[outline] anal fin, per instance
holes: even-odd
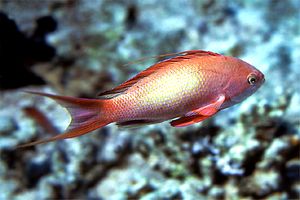
[[[141,126],[148,125],[149,125],[162,122],[162,120],[133,120],[129,121],[119,122],[116,124],[121,128],[137,128]]]

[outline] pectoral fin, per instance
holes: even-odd
[[[225,96],[224,95],[220,95],[215,101],[205,106],[189,112],[185,114],[186,115],[178,119],[174,120],[170,122],[171,126],[178,127],[182,127],[194,124],[195,123],[197,123],[207,119],[215,114],[219,111],[221,106],[225,100]]]
[[[188,112],[185,116],[201,115],[206,116],[211,116],[215,114],[219,111],[222,104],[224,103],[225,99],[225,95],[220,95],[216,100],[205,106],[199,108],[195,110]]]
[[[190,116],[182,117],[178,119],[174,120],[170,122],[171,126],[176,127],[183,127],[191,125],[195,123],[201,122],[202,121],[210,117],[210,116],[194,115],[195,116]]]

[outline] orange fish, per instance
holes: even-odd
[[[23,147],[52,141],[60,139],[71,138],[79,136],[109,124],[115,122],[120,126],[133,126],[157,123],[172,119],[171,126],[178,127],[184,127],[204,120],[214,115],[219,111],[240,102],[255,92],[264,82],[264,75],[258,70],[249,64],[239,59],[207,51],[197,50],[191,50],[175,54],[170,58],[157,63],[148,68],[129,80],[111,90],[104,92],[99,95],[99,99],[87,99],[53,95],[37,92],[29,92],[31,93],[52,98],[66,108],[70,113],[72,120],[66,132],[51,138],[30,143],[23,145]]]
[[[58,134],[59,132],[57,128],[52,124],[45,114],[36,108],[31,106],[30,106],[23,108],[23,111],[30,117],[39,125],[48,133],[51,134]]]

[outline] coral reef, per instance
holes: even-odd
[[[0,199],[205,199],[300,199],[300,84],[297,84],[300,73],[299,27],[300,5],[297,0],[277,1],[273,0],[261,1],[217,1],[213,0],[193,1],[178,0],[171,3],[167,1],[149,0],[112,1],[104,0],[86,1],[82,0],[54,1],[50,0],[12,1],[0,1],[0,56],[1,69],[15,66],[42,80],[42,85],[31,82],[16,85],[0,90]],[[51,100],[21,92],[28,89],[81,97],[93,97],[101,91],[112,88],[158,60],[150,59],[128,65],[124,65],[140,58],[173,52],[190,49],[203,49],[234,56],[242,58],[264,72],[266,79],[265,85],[256,93],[241,104],[221,112],[213,118],[194,126],[183,128],[171,128],[167,122],[135,129],[120,129],[113,124],[82,137],[21,149],[15,149],[18,145],[61,132],[65,129],[70,120],[64,109]],[[12,83],[17,83],[14,79],[26,79],[25,74],[21,73],[7,75],[0,70],[0,84],[3,76]],[[19,40],[13,40],[3,27],[4,21],[11,25],[18,36]],[[38,47],[34,52],[27,50],[24,42],[29,40]],[[46,122],[52,122],[51,126],[47,128],[40,125]],[[13,58],[13,52],[19,48],[18,57]],[[24,88],[23,85],[35,85]],[[37,115],[39,120],[33,117]]]

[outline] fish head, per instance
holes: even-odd
[[[224,90],[226,98],[226,103],[222,106],[223,108],[231,106],[240,102],[250,96],[258,90],[265,81],[264,74],[257,69],[253,66],[239,59],[230,57],[229,62],[232,62],[228,64],[226,64],[227,68],[227,73],[228,78],[227,78]]]

